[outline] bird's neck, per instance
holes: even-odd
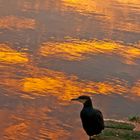
[[[92,104],[92,102],[91,101],[87,101],[84,103],[84,107],[93,107]]]

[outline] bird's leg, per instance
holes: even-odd
[[[90,135],[89,140],[95,140],[93,136],[91,136]]]

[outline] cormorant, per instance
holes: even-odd
[[[83,108],[80,113],[80,115],[83,127],[89,137],[89,140],[93,140],[92,139],[93,136],[98,134],[101,133],[101,132],[104,128],[104,123],[103,116],[101,112],[101,111],[98,110],[94,108],[93,109],[92,102],[89,96],[82,95],[84,96],[80,96],[77,98],[71,100],[74,101],[78,101],[82,103],[83,103]]]

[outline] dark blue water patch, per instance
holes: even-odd
[[[135,32],[125,31],[114,29],[112,35],[112,39],[111,37],[112,40],[121,41],[125,44],[133,43],[134,44],[139,42],[140,38],[140,33]]]
[[[76,75],[77,76],[81,79],[86,79],[96,81],[104,80],[109,76],[118,77],[122,78],[121,77],[127,80],[128,79],[133,81],[135,79],[136,81],[139,77],[139,65],[130,65],[123,63],[123,61],[121,59],[114,55],[109,55],[103,54],[105,55],[98,55],[92,56],[89,58],[85,58],[85,60],[80,60],[82,61],[76,60],[74,61],[64,60],[60,58],[47,57],[35,57],[35,62],[38,67],[48,68],[52,70],[59,71],[72,75]]]
[[[136,96],[135,99],[137,100],[134,100],[130,98],[124,97],[121,95],[115,94],[111,94],[113,95],[107,95],[109,96],[103,95],[93,95],[93,105],[94,103],[96,108],[97,107],[101,109],[106,118],[112,118],[121,119],[126,118],[127,120],[129,116],[131,116],[140,115],[140,109],[139,111],[140,102],[140,98]],[[126,95],[127,97],[127,94]]]

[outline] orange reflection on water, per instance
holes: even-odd
[[[95,0],[96,1],[88,0],[62,0],[63,4],[67,7],[70,7],[74,9],[72,10],[74,10],[81,13],[82,14],[90,13],[94,13],[95,12],[101,14],[99,13],[103,13],[102,5],[99,3],[106,4],[102,1],[101,3],[101,0],[98,1],[98,2]]]
[[[27,136],[28,132],[28,124],[24,123],[18,123],[20,124],[11,125],[7,128],[5,130],[5,139],[6,137],[11,139],[12,140],[17,140],[18,139],[25,140],[26,137],[27,139],[28,134]]]
[[[0,44],[0,62],[14,64],[20,63],[24,63],[28,62],[28,59],[26,54],[24,53],[19,52],[11,48],[6,44]]]
[[[127,46],[127,48],[123,48],[121,49],[120,47],[120,50],[118,50],[120,54],[121,55],[125,58],[124,61],[126,64],[135,64],[135,60],[138,59],[140,59],[140,48],[138,48]]]
[[[140,1],[138,0],[116,0],[121,3],[132,4],[139,5],[140,3]]]
[[[57,72],[49,70],[47,72],[51,71],[49,72],[50,76],[44,76],[42,77],[38,76],[30,78],[26,78],[22,81],[21,85],[23,85],[22,88],[23,91],[27,93],[31,94],[31,96],[46,96],[50,94],[51,94],[58,97],[59,98],[65,100],[69,100],[73,97],[78,96],[82,94],[87,92],[89,93],[100,94],[104,94],[109,95],[107,94],[115,93],[119,94],[126,93],[127,88],[128,87],[124,86],[124,83],[118,80],[118,81],[114,79],[114,81],[92,82],[94,81],[84,81],[77,78],[79,77],[73,76],[68,76],[64,74]],[[54,76],[53,74],[54,72]],[[24,95],[23,96],[24,98]]]
[[[138,96],[140,96],[140,80],[138,80],[131,89],[131,93],[133,93],[137,95]]]
[[[126,22],[125,23],[121,22],[117,24],[116,23],[115,28],[119,30],[131,32],[140,33],[140,24],[139,23],[135,23],[134,25],[134,23]],[[113,23],[112,22],[112,24],[113,24]]]
[[[86,89],[86,87],[82,89],[81,83],[75,82],[77,81],[72,80],[72,76],[71,79],[66,78],[68,77],[62,76],[64,77],[59,77],[59,75],[56,77],[44,77],[28,78],[24,79],[23,84],[23,91],[32,94],[30,95],[41,96],[46,96],[50,94],[54,94],[53,95],[58,97],[59,98],[68,100],[71,99],[72,95],[77,95],[75,96],[82,94],[80,93]],[[83,83],[82,85],[86,86]]]
[[[103,24],[105,22],[106,24],[102,26],[107,26],[108,30],[119,30],[124,31],[140,33],[140,26],[139,22],[134,20],[135,21],[130,20],[130,17],[131,11],[139,13],[140,11],[139,6],[140,8],[140,4],[139,0],[130,1],[130,0],[109,0],[111,1],[106,0],[102,1],[103,0],[66,0],[62,0],[63,3],[66,8],[63,9],[67,10],[72,10],[84,15],[88,14],[95,15],[97,19],[97,20],[101,20]],[[133,7],[132,4],[135,4]],[[118,6],[113,6],[116,5]],[[134,8],[137,7],[139,8]],[[69,9],[68,8],[69,6]]]
[[[31,1],[23,0],[21,3],[21,0],[18,4],[18,5],[20,9],[21,10],[25,12],[26,11],[33,11],[38,12],[40,10],[44,10],[48,9],[48,7],[51,2],[47,0],[39,0]]]
[[[93,55],[104,54],[110,55],[115,54],[122,58],[123,63],[132,64],[136,63],[134,62],[135,60],[140,58],[140,49],[133,46],[127,46],[111,41],[101,41],[93,40],[89,41],[81,40],[72,40],[69,42],[56,42],[58,43],[51,42],[43,43],[41,46],[40,51],[41,55],[46,56],[51,56],[60,58],[72,61],[75,60],[83,60],[89,57],[89,55]]]
[[[128,89],[132,89],[131,93],[139,96],[136,86],[128,88],[127,82],[119,79],[114,78],[108,79],[104,81],[99,82],[86,80],[80,80],[77,76],[71,75],[70,76],[62,72],[55,71],[48,69],[41,68],[32,66],[32,64],[28,65],[28,63],[25,64],[24,70],[18,69],[13,68],[11,65],[7,66],[3,65],[0,68],[4,73],[4,77],[0,79],[0,86],[6,88],[11,94],[15,94],[20,96],[20,97],[33,99],[39,96],[45,96],[52,95],[57,97],[63,100],[69,100],[73,97],[78,96],[82,94],[87,92],[95,94],[106,94],[106,95],[114,93],[119,94],[123,94],[124,96],[129,93]],[[79,59],[77,60],[86,59],[86,53],[92,54],[112,54],[116,53],[126,58],[129,56],[130,60],[138,58],[140,53],[138,48],[128,47],[127,49],[122,45],[118,45],[117,43],[101,41],[82,41],[74,40],[73,43],[69,42],[63,43],[61,48],[61,43],[56,45],[58,51],[55,52],[55,43],[52,48],[48,49],[47,46],[45,45],[45,49],[47,49],[47,56],[50,52],[57,53],[62,51],[63,57],[71,60]],[[23,63],[28,62],[28,58],[27,58],[26,54],[18,52],[12,49],[6,44],[1,44],[0,51],[0,60],[1,64],[12,64]],[[15,71],[21,74],[16,75]],[[69,55],[68,58],[64,56]],[[66,53],[64,51],[66,47]],[[7,71],[3,70],[7,68]],[[15,76],[17,78],[11,78]],[[52,52],[51,49],[54,49]],[[60,58],[62,55],[59,55]],[[40,48],[43,49],[44,51],[44,48]]]
[[[77,40],[74,41],[61,43],[51,43],[53,42],[43,43],[40,50],[40,51],[43,56],[47,56],[52,55],[57,57],[61,57],[68,60],[82,60],[86,58],[87,56],[85,55],[93,54],[106,53],[108,54],[116,50],[118,46],[114,43],[102,41],[97,41],[95,40],[91,41],[87,41],[81,40],[83,41]]]
[[[111,81],[96,82],[90,83],[92,87],[93,86],[94,87],[94,91],[97,91],[95,92],[101,94],[105,94],[107,95],[113,93],[121,94],[123,93],[127,93],[127,86],[126,81],[122,81],[118,79],[112,78]]]
[[[4,16],[6,17],[1,17],[0,20],[0,28],[5,29],[12,29],[10,30],[14,29],[12,30],[17,29],[15,30],[22,29],[35,29],[36,23],[34,19],[28,18],[24,18],[13,16]]]
[[[35,105],[34,107],[30,106],[20,106],[19,104],[19,107],[15,107],[13,112],[8,110],[6,116],[2,119],[1,120],[3,121],[1,127],[0,127],[4,135],[1,136],[1,139],[8,140],[35,140],[33,139],[40,140],[44,140],[49,139],[56,140],[60,139],[64,137],[68,137],[69,133],[69,132],[62,127],[63,126],[61,121],[55,116],[53,116],[49,117],[47,113],[48,113],[49,109],[48,106],[39,106]],[[4,113],[7,111],[3,111]],[[2,112],[1,115],[2,117]],[[2,125],[5,124],[4,126]]]
[[[39,68],[31,66],[26,66],[25,70],[21,72],[22,74],[20,75],[25,75],[26,73],[26,76],[20,76],[17,78],[11,78],[14,74],[11,70],[8,72],[6,72],[6,77],[3,77],[0,81],[0,86],[6,88],[9,93],[11,93],[7,96],[15,95],[19,96],[23,98],[34,99],[38,97],[45,96],[49,96],[51,95],[56,97],[62,100],[69,100],[73,97],[76,97],[82,94],[86,93],[101,94],[108,95],[113,93],[114,94],[120,94],[123,96],[135,95],[140,96],[139,91],[139,81],[137,81],[131,86],[128,85],[127,81],[113,77],[110,78],[103,81],[95,82],[97,81],[83,80],[80,79],[76,76],[72,75],[68,75],[62,72],[55,71],[48,69]]]

